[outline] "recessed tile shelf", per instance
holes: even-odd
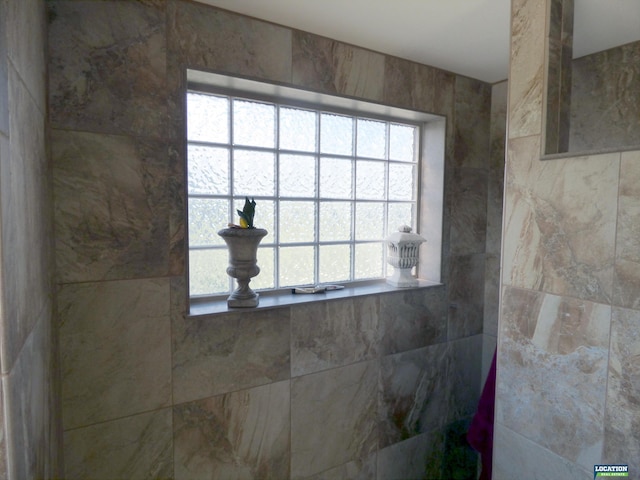
[[[417,286],[400,288],[391,286],[384,281],[377,281],[373,283],[360,284],[353,286],[348,286],[343,289],[314,294],[294,294],[289,291],[269,292],[260,292],[259,306],[252,308],[228,308],[227,303],[227,296],[214,299],[192,300],[189,311],[188,317],[197,317],[211,315],[233,313],[244,313],[258,310],[278,308],[293,305],[371,295],[415,290],[439,286],[443,284],[423,280],[419,280]]]

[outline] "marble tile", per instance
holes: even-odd
[[[511,10],[511,42],[509,84],[509,127],[508,132],[509,138],[515,138],[541,134],[543,95],[543,87],[545,56],[545,30],[547,13],[545,0],[513,0]]]
[[[152,478],[157,479],[173,479],[173,469],[172,414],[171,409],[162,409],[68,431],[64,435],[65,480],[110,480],[116,478],[135,480]]]
[[[46,75],[47,71],[45,55],[46,35],[47,30],[46,19],[46,14],[44,2],[37,0],[24,0],[3,2],[6,16],[1,17],[4,24],[6,18],[6,51],[13,66],[31,94],[39,111],[43,113],[46,112]]]
[[[481,393],[486,381],[493,358],[494,353],[496,352],[497,346],[497,337],[483,333],[482,338],[482,353],[481,382]]]
[[[9,375],[3,375],[2,380],[5,424],[3,426],[3,438],[6,434],[5,447],[10,458],[2,460],[8,468],[8,478],[51,478],[57,472],[48,470],[56,453],[52,436],[56,430],[53,407],[49,402],[55,374],[52,362],[53,355],[52,348],[51,319],[45,311],[37,321],[26,341]]]
[[[162,276],[168,273],[169,223],[169,202],[167,187],[169,172],[166,144],[152,140],[136,139],[129,137],[56,130],[51,131],[55,203],[56,253],[58,279],[63,282],[74,282]]]
[[[185,295],[178,294],[184,287],[184,279],[172,279],[173,363],[173,403],[181,403],[288,379],[290,375],[290,312],[288,308],[258,311],[250,313],[233,313],[211,317],[197,317],[185,318]]]
[[[304,478],[306,480],[333,480],[337,479],[352,480],[369,480],[376,479],[376,462],[377,456],[375,453],[364,459],[352,461],[342,465],[327,470],[321,473]]]
[[[0,30],[0,135],[4,134],[5,136],[9,136],[9,92],[8,88],[9,81],[8,77],[9,59],[7,49],[7,32],[8,26],[6,9],[8,4],[4,1],[0,1]]]
[[[291,81],[291,66],[292,36],[291,30],[273,24],[192,2],[171,2],[168,12],[168,39],[170,53],[181,60],[182,65],[232,74],[288,83]]]
[[[507,171],[503,275],[503,282],[509,285],[576,297],[602,303],[610,302],[612,294],[616,211],[620,154],[616,153],[541,162],[538,158],[539,141],[536,136],[509,141],[509,161]]]
[[[640,86],[636,80],[640,72],[640,65],[637,60],[640,53],[640,42],[636,41],[622,46],[573,60],[572,77],[570,151],[580,151],[638,145],[640,132]]]
[[[489,84],[463,76],[456,76],[455,87],[455,136],[454,163],[456,168],[481,169],[488,169],[490,138],[491,88]]]
[[[640,309],[640,268],[640,223],[638,219],[640,215],[640,152],[623,152],[621,163],[616,240],[616,256],[613,304],[628,308]]]
[[[54,128],[73,129],[103,133],[136,135],[162,139],[173,133],[167,129],[166,120],[167,112],[165,7],[138,2],[47,1],[49,12],[49,99],[50,119]]]
[[[602,432],[604,416],[611,307],[577,299],[505,287],[503,301],[496,411],[497,420],[507,427],[559,455],[589,470],[601,460],[603,440]]]
[[[444,435],[440,432],[429,432],[403,441],[382,449],[378,452],[377,475],[377,480],[396,480],[433,479],[442,478],[443,461],[445,445]]]
[[[426,290],[422,290],[392,293],[380,296],[380,317],[379,321],[380,335],[380,354],[385,355],[406,351],[446,341],[447,329],[447,291],[445,287],[434,287]]]
[[[485,257],[484,294],[483,326],[482,333],[497,337],[498,327],[499,309],[500,273],[500,255],[488,254]]]
[[[483,352],[483,334],[469,337],[450,342],[449,346],[451,359],[450,364],[450,371],[448,380],[451,391],[448,413],[448,422],[454,422],[472,416],[476,412],[483,382],[481,375]]]
[[[640,465],[640,311],[614,308],[613,312],[611,330],[611,346],[609,360],[609,371],[607,389],[607,399],[605,419],[604,446],[603,463],[626,464],[635,468]]]
[[[384,84],[383,101],[388,104],[435,113],[435,107],[434,100],[436,95],[435,80],[437,69],[396,57],[385,56]]]
[[[451,188],[451,224],[450,229],[451,255],[459,255],[484,253],[486,247],[488,176],[486,169],[471,169],[466,168],[455,171]]]
[[[487,195],[487,220],[486,253],[500,256],[501,246],[504,183],[506,136],[506,117],[508,85],[506,81],[492,85],[490,128],[490,148]]]
[[[34,102],[32,95],[14,69],[9,70],[9,89],[11,101],[9,105],[10,138],[3,137],[0,145],[2,158],[2,174],[0,178],[0,216],[2,220],[1,242],[2,246],[1,259],[3,275],[6,279],[2,284],[3,333],[2,337],[1,360],[2,371],[6,373],[11,369],[27,337],[42,314],[52,309],[52,283],[53,260],[51,240],[53,236],[50,182],[48,178],[49,169],[46,146],[45,119],[42,112]]]
[[[0,436],[0,480],[9,480],[9,469],[7,459],[7,441],[8,433],[6,426],[8,423],[5,418],[4,411],[4,404],[5,404],[3,383],[6,381],[6,377],[1,379],[0,380],[0,421],[3,426],[3,432]],[[0,13],[2,13],[2,8],[0,5]]]
[[[61,349],[62,402],[64,428],[67,430],[167,406],[171,401],[171,366],[169,280],[165,279],[138,280],[64,285],[58,294],[59,334]]]
[[[380,367],[379,433],[378,447],[383,448],[406,439],[444,426],[448,416],[450,389],[448,383],[451,372],[451,359],[448,345],[443,343],[403,353],[382,357]]]
[[[449,293],[448,339],[452,340],[482,333],[485,290],[485,255],[481,254],[474,255],[452,256],[450,260]]]
[[[175,406],[174,410],[175,480],[207,478],[236,479],[289,479],[290,438],[290,382],[285,381]]]
[[[351,96],[376,101],[381,101],[383,96],[385,65],[385,56],[381,54],[297,30],[292,32],[292,83],[299,87],[307,88],[325,93],[332,93]]]
[[[291,307],[291,373],[293,377],[375,358],[378,351],[378,320],[379,302],[377,296],[370,296],[349,299],[314,303]]]
[[[169,167],[170,173],[168,181],[169,213],[169,271],[170,275],[186,275],[187,242],[186,239],[187,220],[185,204],[186,204],[186,182],[186,160],[174,145],[169,147]]]
[[[589,469],[584,469],[510,430],[501,424],[496,424],[494,436],[493,480],[512,480],[516,478],[535,478],[541,480],[555,480],[562,479],[593,480],[593,464]]]
[[[295,378],[291,380],[291,479],[305,478],[352,461],[365,459],[376,449],[377,443],[376,414],[376,397],[378,378],[378,362],[370,361]]]

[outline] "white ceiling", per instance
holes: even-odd
[[[509,49],[510,9],[511,0],[198,0],[211,5],[366,48],[433,66],[492,83],[507,79]],[[578,57],[640,39],[640,0],[575,0],[574,56]]]

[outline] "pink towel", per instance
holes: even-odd
[[[496,353],[494,353],[493,359],[478,405],[477,411],[473,419],[467,434],[467,439],[472,448],[479,452],[481,456],[482,470],[479,480],[491,480],[492,466],[493,434],[494,415],[496,372]]]

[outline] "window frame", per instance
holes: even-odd
[[[187,160],[186,92],[190,91],[242,98],[254,101],[273,103],[287,107],[306,109],[357,118],[361,117],[386,122],[412,125],[418,127],[418,137],[415,142],[415,162],[411,163],[416,169],[416,180],[414,184],[415,224],[411,226],[418,233],[430,225],[439,227],[436,236],[430,234],[432,245],[436,242],[434,254],[430,254],[428,263],[423,265],[423,254],[417,269],[418,279],[426,279],[426,284],[439,284],[441,276],[442,231],[444,176],[444,149],[446,126],[446,118],[441,116],[415,110],[410,110],[354,98],[325,94],[283,85],[187,69],[187,79],[184,100],[184,158],[186,172]],[[189,201],[188,183],[185,176],[185,225],[187,300],[189,306],[201,306],[208,303],[226,300],[228,293],[197,295],[191,295],[189,284],[189,265],[188,256],[191,249],[188,236]],[[370,280],[353,280],[344,283],[351,287],[364,287],[385,282],[385,276]],[[290,286],[260,291],[261,297],[291,293]],[[386,251],[383,241],[383,275],[387,276]],[[437,217],[425,222],[425,211],[429,211]],[[353,238],[346,244],[355,246],[358,242]],[[322,198],[318,193],[312,202],[319,202]],[[349,201],[356,205],[360,200],[353,197]],[[425,155],[435,157],[432,161],[426,162]],[[316,238],[312,245],[321,245],[320,239]],[[425,188],[429,188],[430,195],[424,195]],[[236,196],[230,193],[229,197],[233,202]],[[273,249],[279,247],[274,238]],[[276,194],[274,198],[275,203],[280,200]],[[422,168],[428,163],[429,169]],[[433,170],[428,175],[425,170]],[[313,155],[322,155],[316,151]],[[388,165],[388,158],[383,161]],[[357,159],[354,152],[353,161]],[[277,207],[275,220],[277,223]],[[273,150],[278,153],[277,147]]]

